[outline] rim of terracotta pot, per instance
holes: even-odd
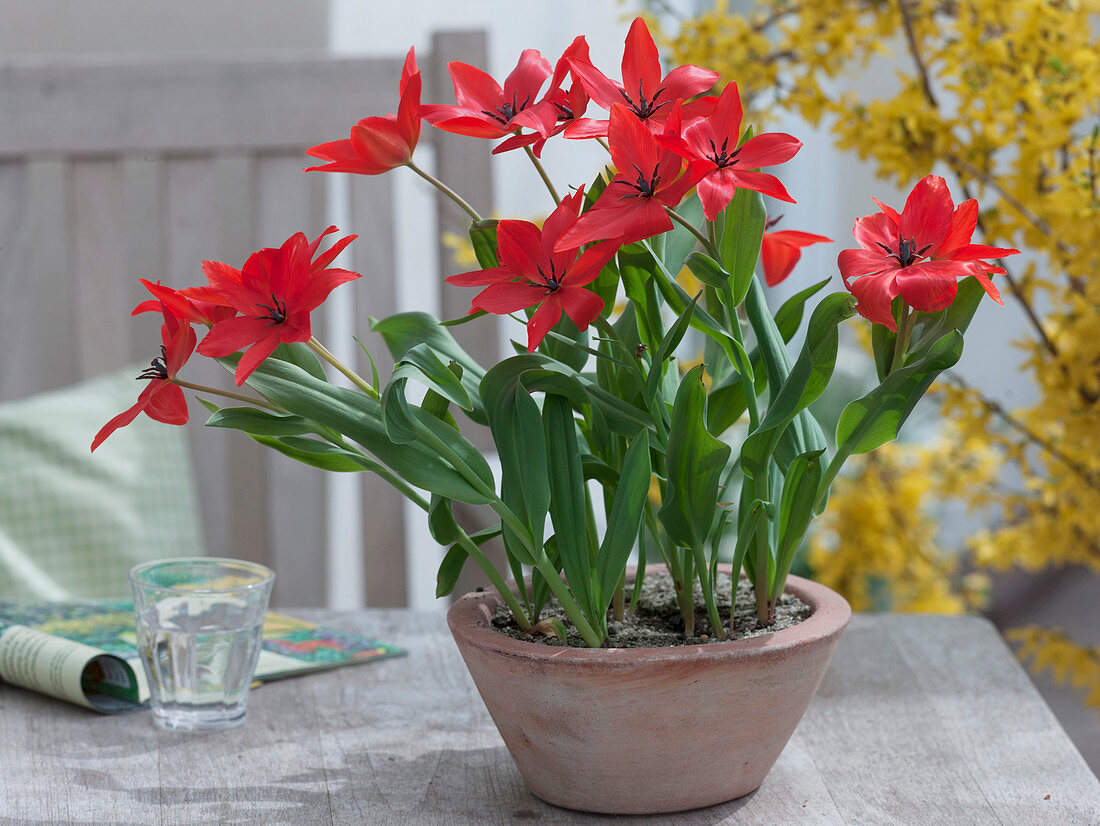
[[[612,664],[628,667],[640,664],[681,660],[687,657],[703,661],[726,662],[783,654],[787,650],[837,635],[847,626],[852,611],[845,598],[826,586],[791,574],[784,589],[811,607],[811,615],[794,626],[740,640],[647,648],[590,648],[553,646],[513,638],[495,629],[491,623],[492,615],[503,601],[495,589],[467,593],[452,604],[447,613],[448,624],[453,635],[471,646],[524,660],[566,662],[573,664],[598,663],[603,667]],[[646,573],[664,570],[664,565],[650,565]],[[729,573],[729,565],[720,568]],[[634,569],[627,569],[629,579]]]

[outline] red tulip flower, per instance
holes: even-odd
[[[801,256],[801,248],[820,242],[831,242],[832,239],[820,235],[794,230],[784,230],[771,233],[764,232],[760,256],[766,282],[769,287],[778,285],[789,275]]]
[[[144,279],[138,279],[154,297],[137,305],[132,312],[132,316],[151,311],[159,312],[166,310],[179,319],[188,323],[198,323],[210,327],[222,320],[236,315],[236,310],[227,304],[223,298],[209,287],[200,287],[175,290],[159,283],[154,283]]]
[[[330,227],[311,243],[302,232],[293,234],[280,248],[265,248],[251,255],[240,271],[220,262],[202,262],[210,286],[240,314],[217,323],[198,347],[200,354],[216,358],[225,356],[247,347],[236,368],[235,379],[238,386],[283,342],[303,342],[311,339],[310,313],[323,302],[336,286],[361,277],[357,272],[327,267],[357,235],[345,236],[318,257],[317,252],[322,237],[336,231],[336,227]]]
[[[512,122],[516,125],[536,130],[530,133],[513,136],[494,148],[493,155],[532,144],[534,155],[539,158],[548,139],[559,134],[582,117],[589,103],[589,97],[582,84],[575,79],[569,91],[562,89],[562,84],[570,73],[573,59],[588,60],[588,46],[583,36],[579,36],[568,47],[556,64],[549,88],[541,100],[529,108],[518,113]]]
[[[689,120],[709,113],[713,107],[713,98],[706,98],[691,102],[685,100],[710,90],[719,77],[717,72],[691,65],[676,67],[663,77],[658,50],[644,20],[639,17],[634,20],[627,35],[621,64],[622,84],[612,80],[591,64],[586,55],[578,55],[571,60],[572,71],[584,86],[593,101],[610,111],[615,104],[625,105],[635,118],[654,133],[661,132],[676,100],[683,101],[683,117]],[[585,118],[566,129],[566,138],[604,137],[608,135],[609,122]]]
[[[91,445],[92,452],[116,430],[129,424],[142,412],[154,420],[169,424],[182,425],[188,422],[188,409],[183,390],[172,381],[194,351],[196,344],[196,335],[190,324],[180,320],[166,307],[162,306],[163,322],[161,329],[162,344],[161,355],[150,362],[150,366],[140,374],[139,378],[150,380],[135,404],[106,423],[96,435]]]
[[[549,62],[536,49],[523,50],[516,67],[506,79],[502,89],[492,77],[480,69],[461,62],[448,63],[457,105],[438,104],[420,106],[420,116],[444,131],[475,137],[493,139],[516,133],[525,123],[516,122],[516,116],[533,106],[538,98],[540,89],[552,72]],[[553,122],[545,127],[548,132]]]
[[[983,260],[1018,253],[1016,249],[990,247],[970,243],[978,218],[978,203],[972,198],[956,208],[943,178],[930,175],[919,181],[910,194],[901,214],[876,200],[882,212],[856,219],[853,235],[862,248],[845,250],[839,254],[838,263],[845,285],[858,300],[857,311],[866,318],[896,332],[897,326],[890,304],[899,295],[909,307],[926,312],[937,312],[949,306],[955,300],[958,279],[973,275],[996,302],[1003,304],[1000,294],[987,275],[1006,271]]]
[[[414,49],[410,48],[403,67],[399,85],[399,102],[397,115],[373,116],[362,119],[352,128],[349,139],[325,143],[306,149],[306,154],[329,163],[308,168],[303,171],[345,172],[369,175],[377,175],[408,163],[417,145],[420,133],[420,103],[422,80],[417,66]]]
[[[573,249],[596,240],[617,239],[620,245],[644,239],[672,229],[672,222],[666,212],[666,207],[675,207],[694,183],[688,174],[682,174],[685,161],[676,153],[661,148],[647,128],[622,105],[616,104],[612,106],[609,133],[610,152],[618,173],[588,212],[564,234],[555,247],[560,251]],[[679,107],[675,107],[670,122],[678,120]]]
[[[586,329],[604,308],[603,299],[584,287],[597,278],[602,268],[616,253],[619,244],[611,242],[594,245],[578,255],[576,246],[559,251],[556,246],[562,235],[574,225],[584,200],[583,187],[574,194],[566,197],[546,220],[541,230],[532,223],[516,220],[500,220],[497,230],[498,258],[500,266],[451,276],[445,281],[458,286],[487,286],[472,300],[471,313],[480,310],[496,314],[506,314],[539,305],[527,323],[528,351],[534,351],[564,312],[580,330]]]
[[[772,175],[757,171],[757,167],[770,166],[790,160],[802,146],[800,141],[786,133],[765,133],[752,138],[740,145],[742,108],[736,83],[730,83],[719,98],[712,114],[704,119],[696,119],[685,127],[681,135],[672,132],[656,137],[659,143],[691,161],[693,174],[698,178],[698,192],[707,219],[712,221],[729,203],[738,188],[754,190],[785,201],[794,202],[780,181]]]

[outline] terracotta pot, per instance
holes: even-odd
[[[553,647],[511,638],[491,628],[490,618],[502,600],[494,590],[467,594],[452,604],[447,616],[449,626],[474,682],[531,792],[551,804],[584,811],[620,814],[643,814],[679,811],[715,805],[744,795],[759,787],[798,724],[820,682],[852,611],[842,596],[819,584],[791,575],[785,588],[813,608],[812,615],[796,626],[743,641],[642,649],[589,649]]]

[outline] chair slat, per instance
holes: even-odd
[[[28,171],[25,162],[0,163],[0,298],[0,353],[4,354],[0,362],[0,399],[19,398],[37,389],[34,359],[34,288],[32,264],[32,226],[30,222]]]
[[[325,603],[325,558],[327,541],[324,472],[301,464],[272,451],[265,451],[263,476],[266,487],[266,550],[270,565],[277,571],[277,590],[273,598],[278,605],[316,605]],[[305,231],[311,239],[320,228],[317,192],[319,181],[301,174],[301,155],[269,154],[256,159],[255,203],[258,234],[256,247],[279,245],[294,232]],[[316,335],[323,335],[321,328],[322,313],[316,311],[311,320]]]
[[[355,245],[355,267],[364,277],[356,283],[357,317],[363,320],[360,336],[368,348],[382,377],[388,377],[392,370],[393,361],[381,337],[365,329],[368,316],[382,318],[396,311],[396,269],[393,177],[389,176],[356,177],[349,188],[352,226],[361,235]],[[390,485],[373,475],[363,477],[361,503],[363,546],[366,576],[366,604],[371,607],[405,607],[408,603],[408,582],[406,534],[402,513],[404,499]],[[369,361],[364,357],[358,359],[359,375],[370,375]]]
[[[123,231],[124,223],[121,166],[117,159],[81,158],[73,161],[69,166],[75,298],[78,310],[75,316],[77,347],[74,354],[81,377],[90,377],[126,366],[129,359],[129,327],[124,321],[130,292],[126,273]]]
[[[118,62],[106,66],[96,58],[38,61],[23,60],[0,67],[0,156],[67,155],[82,153],[115,154],[135,150],[142,152],[208,152],[213,149],[296,150],[347,133],[354,121],[368,113],[392,111],[401,62],[398,58],[335,59],[327,57],[243,60],[228,61],[189,55],[186,60]]]

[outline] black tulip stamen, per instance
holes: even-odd
[[[721,147],[717,147],[713,139],[709,141],[712,153],[708,158],[719,168],[724,168],[734,164],[742,148],[737,146],[732,152],[727,152],[729,140],[727,136],[723,141]]]
[[[910,238],[908,239],[900,239],[898,252],[894,252],[889,246],[880,242],[876,242],[887,254],[887,256],[896,260],[903,269],[915,263],[922,256],[934,245],[930,243],[917,250],[915,239]]]
[[[570,105],[555,102],[554,105],[558,111],[556,119],[559,122],[574,120],[575,116]]]
[[[261,315],[260,318],[269,320],[269,326],[276,324],[280,324],[285,322],[287,314],[285,301],[278,299],[273,293],[271,305],[256,304],[260,309],[268,311],[266,315]]]
[[[544,272],[541,266],[538,267],[538,271],[544,282],[547,295],[557,291],[563,286],[556,272],[552,261],[550,264],[550,274],[548,275]]]
[[[658,103],[658,98],[666,91],[665,87],[659,87],[654,94],[652,99],[647,99],[642,82],[640,80],[637,101],[633,100],[624,89],[620,89],[620,94],[638,118],[645,120],[669,102],[666,101]]]
[[[530,102],[530,95],[521,103],[517,103],[517,98],[518,92],[514,92],[513,97],[511,102],[506,102],[492,111],[488,110],[482,110],[482,113],[495,120],[501,124],[506,125],[521,111],[527,108]]]
[[[139,380],[166,380],[168,377],[168,370],[166,364],[166,348],[162,345],[160,349],[161,356],[154,358],[150,363],[150,367],[144,369],[136,378]]]
[[[637,195],[630,193],[620,196],[619,200],[634,197],[652,197],[655,193],[659,185],[661,179],[657,174],[659,167],[659,162],[648,179],[643,171],[635,163],[634,168],[638,173],[638,177],[634,183],[626,183],[627,186],[637,191]]]

